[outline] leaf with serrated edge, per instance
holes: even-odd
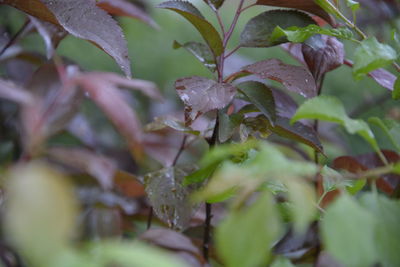
[[[268,59],[244,67],[242,70],[249,73],[254,74],[258,76],[263,79],[271,79],[281,83],[290,91],[297,93],[303,96],[308,98],[316,96],[316,86],[315,81],[311,74],[304,68],[299,66],[289,65],[284,63],[278,59]]]
[[[131,76],[131,72],[130,61],[128,57],[128,51],[126,42],[122,31],[115,20],[103,10],[96,5],[96,1],[92,0],[60,0],[56,1],[52,0],[43,0],[43,2],[46,6],[54,15],[61,26],[69,33],[79,38],[93,42],[112,57],[118,64],[127,76]]]
[[[172,10],[178,13],[188,20],[199,32],[202,36],[212,51],[215,57],[221,55],[224,49],[222,43],[221,37],[217,31],[204,17],[196,7],[189,2],[183,1],[168,1],[158,5],[159,8],[163,8]]]

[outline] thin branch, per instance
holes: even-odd
[[[30,20],[26,20],[24,24],[22,26],[18,31],[18,32],[14,34],[14,35],[6,44],[1,50],[0,52],[0,56],[11,46],[25,33],[28,27],[31,23],[30,24]]]
[[[242,47],[240,44],[237,46],[227,54],[224,56],[224,59],[227,59],[229,57]]]
[[[185,135],[182,140],[181,144],[177,153],[173,161],[172,166],[175,166],[177,162],[185,147],[186,142],[187,138],[187,135]]]
[[[214,12],[216,16],[222,32],[222,35],[225,36],[225,27],[222,21],[222,18],[221,17],[218,9],[215,9]]]
[[[251,4],[243,8],[242,8],[240,12],[243,12],[248,9],[252,7],[257,5],[257,3],[252,3],[254,4]]]

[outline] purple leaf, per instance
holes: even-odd
[[[311,45],[303,44],[302,47],[302,51],[304,59],[309,69],[313,75],[316,81],[320,82],[324,74],[328,72],[337,68],[343,64],[345,51],[343,45],[339,40],[334,37],[323,35],[310,37],[309,41],[313,40]]]
[[[127,76],[131,76],[131,71],[130,62],[128,55],[127,45],[122,30],[107,12],[98,7],[95,0],[60,0],[56,1],[52,0],[41,0],[54,15],[61,26],[69,33],[76,37],[90,41],[94,43],[111,56],[118,64]]]
[[[82,172],[89,174],[98,180],[99,184],[105,189],[111,189],[113,184],[113,179],[115,174],[117,170],[116,163],[111,159],[88,150],[79,148],[54,147],[47,150],[48,155],[51,159],[76,170]]]
[[[231,102],[236,92],[236,88],[230,84],[226,83],[218,83],[203,77],[195,76],[179,79],[175,82],[175,87],[179,96],[184,103],[187,113],[185,120],[189,123],[194,120],[200,115],[211,110],[223,108]]]
[[[294,115],[298,107],[298,104],[293,100],[294,99],[281,90],[272,87],[268,87],[271,89],[273,96],[275,102],[276,114],[281,117],[290,118]]]
[[[261,61],[247,66],[243,68],[243,71],[249,73],[254,74],[264,79],[271,79],[279,82],[283,84],[288,90],[299,94],[303,96],[308,98],[316,96],[316,86],[315,81],[311,74],[307,70],[300,66],[288,65],[277,59],[269,59],[267,60]]]

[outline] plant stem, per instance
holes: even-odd
[[[151,228],[153,215],[153,209],[151,206],[150,208],[147,220],[147,230],[149,230]]]
[[[182,140],[181,144],[175,157],[173,161],[172,166],[175,166],[177,162],[185,147],[186,142],[187,138],[187,135],[185,134]]]
[[[224,56],[224,59],[226,59],[236,52],[237,50],[241,48],[241,45],[240,44],[237,46],[227,54]]]
[[[0,56],[12,45],[17,41],[17,39],[23,35],[31,24],[29,19],[27,19],[20,29],[19,29],[17,33],[14,34],[14,35],[6,44],[0,51]]]
[[[203,255],[204,257],[207,262],[209,261],[209,248],[211,227],[212,209],[212,204],[208,203],[205,203],[206,216],[204,232],[203,241]]]

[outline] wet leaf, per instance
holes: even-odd
[[[325,73],[333,70],[339,67],[343,64],[345,51],[343,45],[340,41],[333,37],[323,35],[318,38],[313,38],[318,40],[314,42],[312,46],[305,44],[302,45],[302,51],[304,59],[309,69],[317,81],[321,81],[322,78]]]
[[[203,77],[195,76],[178,79],[175,83],[175,87],[179,96],[184,103],[188,114],[188,118],[185,118],[186,122],[195,120],[199,115],[212,110],[223,108],[231,102],[236,92],[236,88],[230,84],[226,83],[218,83]]]
[[[194,171],[194,168],[186,166],[185,168],[181,167],[170,167],[162,169],[158,171],[147,174],[144,178],[145,184],[145,190],[149,200],[155,213],[158,217],[172,228],[182,230],[186,228],[190,219],[194,212],[197,205],[193,204],[190,200],[190,195],[196,187],[190,186],[183,186],[182,184],[184,177]]]
[[[62,28],[58,26],[48,22],[42,21],[34,17],[30,16],[29,17],[29,18],[32,23],[35,27],[43,39],[45,43],[46,49],[46,55],[47,59],[51,59],[52,58],[59,43],[67,34]]]
[[[138,7],[133,3],[128,1],[122,0],[100,0],[96,2],[97,6],[104,10],[111,15],[124,16],[130,17],[141,21],[156,29],[160,28],[157,24],[145,11]]]
[[[152,123],[147,124],[144,128],[145,131],[155,131],[163,129],[167,127],[168,127],[177,131],[191,134],[198,135],[200,134],[200,132],[192,129],[191,127],[185,126],[184,122],[181,121],[175,118],[168,116],[170,117],[156,117]]]
[[[175,41],[174,40],[173,48],[176,49],[183,47],[199,60],[204,66],[212,72],[215,72],[216,68],[215,58],[214,57],[210,48],[202,43],[196,42],[188,42],[184,44],[180,44],[179,42]]]
[[[304,11],[314,14],[322,18],[328,22],[332,24],[333,20],[329,14],[325,11],[318,5],[316,4],[314,0],[300,0],[302,1],[296,0],[257,0],[256,4],[261,5],[267,5],[279,7],[290,8],[298,9]]]
[[[221,55],[224,49],[222,43],[221,37],[217,31],[204,17],[196,7],[189,2],[183,1],[167,1],[158,5],[159,8],[163,8],[172,10],[183,16],[185,18],[195,27],[202,36],[210,48],[213,53],[215,57]]]
[[[301,119],[317,119],[337,123],[341,125],[351,134],[358,134],[362,137],[377,151],[379,150],[379,147],[372,132],[367,123],[362,120],[358,119],[352,119],[347,115],[343,105],[340,100],[332,96],[322,95],[308,100],[301,105],[291,120],[291,124],[292,123]]]
[[[102,155],[97,154],[88,150],[81,148],[74,148],[52,147],[47,150],[48,155],[51,159],[81,172],[89,174],[98,180],[99,184],[105,189],[111,189],[113,185],[113,179],[117,168],[116,164],[112,159]]]
[[[229,214],[220,224],[217,228],[215,233],[217,252],[222,259],[226,266],[233,267],[243,267],[260,266],[268,261],[270,254],[270,250],[273,243],[279,235],[281,231],[279,217],[273,200],[269,193],[263,192],[252,205],[241,210],[232,210]],[[251,234],[254,233],[254,229],[257,229],[257,235]]]
[[[61,0],[57,1],[51,0],[28,0],[28,3],[24,0],[7,0],[3,3],[11,5],[41,20],[50,22],[54,24],[62,26],[67,32],[76,37],[87,40],[94,43],[111,56],[118,64],[127,76],[131,75],[130,61],[128,57],[127,45],[121,29],[116,22],[103,10],[96,5],[96,1],[92,0]]]
[[[253,81],[249,81],[247,82],[241,83],[237,86],[243,94],[248,98],[248,101],[255,105],[265,116],[269,121],[269,123],[273,126],[276,118],[275,109],[275,103],[273,95],[271,89],[262,83]]]
[[[160,98],[159,94],[154,84],[150,82],[136,79],[127,79],[116,74],[108,73],[93,72],[91,73],[85,73],[75,76],[73,82],[81,86],[85,92],[87,92],[92,100],[98,105],[125,139],[128,144],[130,150],[137,159],[141,160],[143,151],[142,144],[143,137],[142,136],[141,124],[135,113],[127,102],[125,97],[118,87],[132,88],[136,89],[153,98]]]
[[[397,54],[395,50],[387,44],[383,44],[378,42],[375,37],[373,37],[363,41],[360,45],[356,50],[354,54],[355,60],[353,68],[353,74],[355,79],[360,79],[366,74],[370,72],[379,68],[387,66],[391,63],[397,58]]]
[[[328,207],[321,225],[321,230],[322,238],[328,252],[341,263],[347,266],[369,266],[374,264],[378,258],[378,254],[375,247],[376,240],[373,234],[377,222],[375,217],[353,199],[346,195],[341,195],[338,200]]]
[[[292,10],[271,10],[262,13],[253,18],[246,24],[244,29],[241,34],[240,41],[241,46],[246,47],[268,47],[289,41],[285,38],[278,38],[274,40],[271,38],[275,28],[278,26],[282,28],[286,28],[294,26],[303,27],[316,23],[309,16],[301,12],[296,11]]]
[[[18,250],[27,262],[35,266],[54,266],[54,262],[63,250],[68,246],[72,239],[75,228],[77,209],[77,204],[71,186],[68,182],[68,178],[44,164],[37,162],[30,162],[32,163],[17,166],[9,173],[7,185],[7,200],[4,221],[7,237]]]
[[[307,98],[316,96],[316,87],[314,79],[308,71],[302,67],[290,65],[284,63],[278,59],[270,59],[262,61],[247,66],[243,68],[243,71],[256,75],[264,79],[271,79],[281,83],[290,91],[300,94]]]

